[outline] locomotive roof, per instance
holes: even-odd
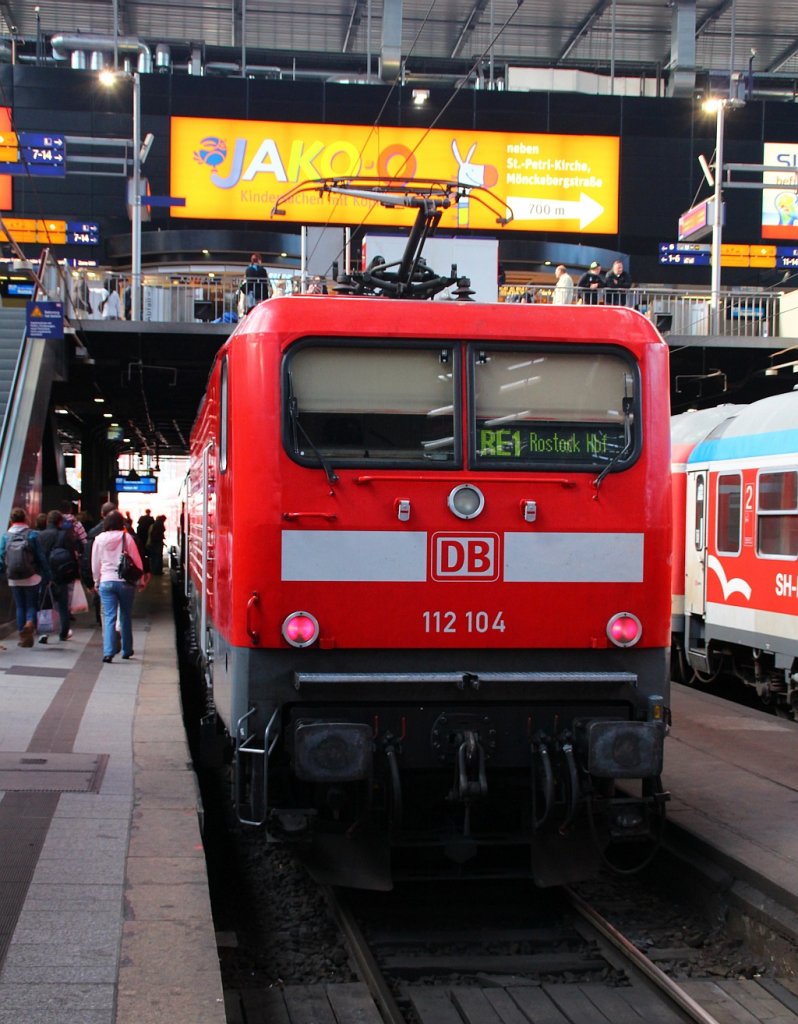
[[[279,340],[310,336],[348,341],[354,338],[396,340],[406,339],[461,340],[555,342],[626,344],[630,347],[667,345],[650,322],[638,311],[624,307],[561,306],[440,301],[368,297],[311,295],[274,298],[257,306],[236,326],[229,342],[267,331]]]
[[[789,392],[761,400],[741,409],[737,415],[723,420],[694,450],[688,459],[689,463],[726,460],[773,455],[798,455],[798,392]]]

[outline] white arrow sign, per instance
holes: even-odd
[[[578,220],[580,229],[584,228],[600,216],[604,211],[604,207],[585,193],[581,193],[579,200],[563,200],[551,198],[516,197],[509,196],[506,201],[511,210],[516,221],[562,220]]]

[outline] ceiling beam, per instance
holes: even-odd
[[[721,0],[715,6],[705,14],[703,18],[697,19],[696,32],[696,39],[715,22],[721,18],[734,4],[735,0]]]
[[[476,0],[461,29],[453,46],[450,56],[453,59],[459,56],[468,36],[478,24],[482,13],[487,5],[488,0]]]
[[[765,70],[769,73],[777,72],[791,59],[798,54],[798,39],[795,39],[787,48],[777,55]]]
[[[346,53],[350,51],[354,41],[354,37],[362,19],[362,14],[363,0],[354,0],[351,11],[342,46],[342,52]]]
[[[594,26],[604,13],[613,0],[598,0],[593,8],[579,24],[572,34],[559,54],[554,61],[555,65],[566,59],[577,44]]]
[[[0,15],[7,26],[8,32],[12,35],[16,35],[18,31],[18,20],[13,8],[9,0],[0,0]]]

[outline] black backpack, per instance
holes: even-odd
[[[23,530],[9,531],[5,552],[5,559],[7,578],[13,580],[22,580],[33,576],[36,572],[35,558],[28,538],[31,529],[27,528]]]
[[[58,584],[65,584],[76,580],[79,575],[79,564],[72,551],[61,543],[62,538],[59,536],[49,554],[48,561],[53,581]]]

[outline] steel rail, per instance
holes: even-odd
[[[719,1024],[718,1020],[702,1007],[595,910],[579,896],[568,887],[564,887],[564,891],[573,908],[634,964],[636,968],[648,978],[697,1024]]]
[[[324,886],[322,890],[337,924],[346,941],[360,976],[368,988],[386,1024],[406,1024],[406,1020],[395,1000],[359,926],[350,908],[334,887]]]

